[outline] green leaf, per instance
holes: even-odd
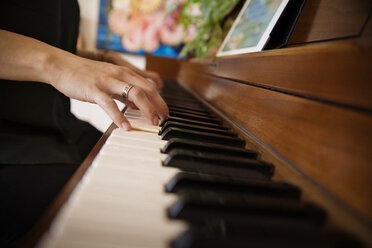
[[[239,0],[226,0],[222,1],[208,0],[187,0],[184,6],[178,21],[186,28],[190,25],[196,25],[198,28],[198,32],[192,41],[188,42],[183,48],[179,56],[185,56],[188,54],[192,54],[197,57],[203,57],[207,55],[210,48],[216,45],[221,38],[222,38],[223,30],[221,26],[221,22],[232,8],[237,4]],[[191,16],[187,9],[191,3],[195,4],[199,4],[199,7],[202,13],[200,17]]]

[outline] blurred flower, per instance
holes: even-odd
[[[113,0],[112,3],[112,5],[113,9],[130,10],[130,6],[131,2],[130,0]]]
[[[178,45],[182,42],[186,42],[192,39],[196,34],[196,26],[190,25],[185,31],[182,24],[178,24],[178,20],[186,0],[112,0],[112,8],[108,14],[108,25],[110,30],[115,34],[120,36],[123,47],[130,52],[135,52],[142,49],[147,52],[153,52],[157,50],[161,44],[172,46]],[[193,8],[193,13],[198,13],[199,10]]]
[[[184,35],[184,30],[183,25],[177,23],[178,19],[180,15],[181,9],[176,9],[176,10],[170,13],[165,17],[161,31],[161,39],[163,43],[172,46],[178,45],[181,42]]]
[[[173,46],[180,44],[184,35],[184,29],[182,25],[175,25],[171,27],[163,27],[161,30],[161,40],[164,44],[168,45]]]
[[[138,29],[134,29],[129,32],[126,33],[125,36],[122,37],[122,44],[128,51],[133,52],[140,50],[142,48],[143,40],[143,30],[140,28],[136,28]]]
[[[147,52],[153,52],[157,49],[158,49],[160,45],[159,34],[160,36],[160,31],[162,24],[163,20],[163,16],[161,12],[158,12],[149,16],[147,19],[148,24],[145,30],[144,31],[144,38],[143,49]]]
[[[187,43],[188,42],[192,40],[196,35],[198,31],[196,26],[192,24],[191,24],[187,27],[186,32],[186,33],[183,39],[183,42]]]
[[[115,34],[120,35],[124,35],[128,29],[129,24],[129,20],[128,17],[129,17],[125,11],[119,10],[113,10],[109,12],[108,17],[108,25],[111,31]]]

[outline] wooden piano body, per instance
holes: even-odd
[[[177,80],[183,86],[217,114],[243,138],[247,141],[247,147],[259,151],[262,155],[262,159],[275,165],[275,179],[288,181],[301,187],[304,200],[316,203],[328,211],[328,226],[340,228],[358,237],[368,246],[372,246],[372,64],[372,22],[371,18],[372,4],[371,0],[308,0],[296,25],[287,47],[279,49],[215,59],[176,61],[162,58],[148,57],[147,68],[160,72],[164,79]],[[112,130],[112,125],[96,146],[31,235],[30,244],[34,244],[45,230],[97,154]]]
[[[276,165],[276,178],[289,181],[301,186],[306,200],[313,201],[328,209],[329,225],[339,226],[365,239],[372,245],[372,63],[372,22],[371,18],[372,2],[367,0],[350,1],[315,0],[307,1],[286,48],[214,59],[192,60],[181,63],[177,77],[178,81],[213,109],[243,137],[249,142],[248,147],[256,149],[262,154],[263,160],[269,161]],[[172,78],[177,68],[169,67],[170,61],[149,57],[149,68],[162,72],[165,78]]]

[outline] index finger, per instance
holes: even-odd
[[[95,100],[95,103],[99,105],[113,121],[118,127],[128,131],[129,130],[131,129],[131,126],[129,122],[120,111],[114,100],[108,95],[105,93],[99,91],[97,92],[96,92],[94,100]]]

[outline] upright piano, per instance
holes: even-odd
[[[170,117],[159,127],[149,126],[137,110],[126,109],[124,113],[136,129],[126,133],[112,124],[30,235],[25,246],[50,247],[372,247],[372,0],[308,0],[305,4],[286,47],[248,54],[212,59],[193,59],[182,61],[152,57],[148,58],[147,67],[160,73],[167,82],[162,93],[170,108]]]

